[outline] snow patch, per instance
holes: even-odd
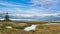
[[[34,25],[27,27],[23,30],[28,31],[34,30],[35,31],[37,25]]]
[[[12,26],[6,26],[6,28],[12,28]]]

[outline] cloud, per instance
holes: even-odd
[[[31,18],[34,17],[32,18],[37,17],[35,18],[40,17],[38,18],[43,17],[60,17],[60,13],[56,13],[54,14],[8,14],[11,16],[20,17],[27,18]]]
[[[0,14],[4,14],[6,12],[0,11]]]
[[[27,17],[28,18],[34,16],[31,14],[9,14],[10,16],[21,17]]]
[[[24,7],[26,7],[21,4],[14,3],[10,2],[0,2],[0,5],[11,7],[15,8]]]
[[[31,0],[32,3],[36,5],[40,4],[41,5],[51,4],[58,3],[59,0]]]
[[[35,16],[42,17],[60,17],[60,13],[55,13],[53,14],[40,14],[42,15],[38,14]]]
[[[59,0],[31,0],[31,4],[32,2],[33,4],[29,6],[26,6],[21,4],[17,4],[9,2],[10,3],[6,2],[0,2],[0,5],[9,6],[8,8],[4,7],[6,8],[1,8],[4,13],[6,11],[9,12],[13,13],[11,12],[16,13],[20,13],[18,14],[14,14],[16,15],[12,14],[12,16],[16,16],[20,17],[18,16],[29,17],[35,16],[42,17],[54,16],[58,16],[59,15],[53,13],[59,12],[53,9],[57,9],[57,5]],[[9,9],[9,7],[10,7],[10,8]],[[51,14],[52,13],[54,14]]]
[[[31,1],[33,3],[32,6],[36,6],[34,8],[39,9],[39,11],[40,11],[44,13],[44,12],[48,12],[48,13],[51,12],[52,13],[52,12],[55,12],[56,13],[56,10],[58,13],[59,11],[57,11],[59,5],[58,5],[59,4],[59,0],[31,0]],[[37,6],[37,7],[36,7]]]
[[[26,8],[27,7],[21,4],[16,4],[5,2],[0,2],[0,5],[6,6],[8,7],[3,8],[5,7],[1,8],[0,9],[1,11],[5,12],[9,12],[20,13],[34,13],[34,9]]]

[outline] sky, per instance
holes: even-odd
[[[52,17],[50,16],[54,17],[58,17],[56,18],[60,17],[60,0],[0,0],[0,14],[8,12],[10,16],[14,16],[17,17],[15,16],[20,17],[22,16],[23,17],[36,17],[34,16],[41,17]]]

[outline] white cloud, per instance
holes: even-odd
[[[45,16],[57,16],[57,14],[42,14]]]
[[[6,12],[0,11],[0,14],[4,14]]]
[[[21,8],[27,7],[19,4],[16,4],[4,2],[0,2],[0,5],[9,6],[8,8],[1,8],[0,9],[2,9],[2,11],[4,11],[11,12],[9,11],[16,13],[16,12],[21,13],[36,13],[33,11],[37,11],[37,9],[33,8],[35,9],[30,9],[30,8],[26,10],[25,10]],[[10,7],[10,8],[9,9],[9,7]]]
[[[60,17],[60,14],[58,13],[54,13],[56,14],[8,14],[11,16],[21,17],[25,17],[29,18],[37,16],[38,17]]]
[[[12,7],[12,8],[7,9],[9,8],[6,9],[4,9],[10,12],[11,11],[12,13],[12,11],[16,13],[16,12],[19,13],[27,13],[25,14],[10,14],[13,16],[19,16],[17,17],[21,16],[26,17],[30,17],[34,16],[43,17],[54,16],[54,17],[58,16],[59,18],[58,14],[44,14],[49,12],[51,12],[49,11],[56,12],[52,9],[54,9],[58,6],[55,5],[58,3],[58,0],[31,0],[32,4],[33,2],[32,6],[40,5],[42,6],[37,7],[35,7],[31,8],[33,7],[26,9],[28,10],[23,10],[20,8],[18,7],[25,7],[25,6],[17,4],[9,3],[4,2],[0,2],[1,5],[4,5]],[[45,8],[45,4],[48,8],[48,9]],[[14,7],[14,8],[13,9],[13,7]],[[43,14],[42,15],[42,13],[43,13]]]
[[[53,14],[36,14],[36,16],[41,17],[60,17],[60,14],[59,13],[55,13]]]
[[[10,4],[3,2],[1,2],[0,5],[12,6],[16,6],[17,5]]]
[[[25,17],[32,17],[34,15],[28,14],[26,14],[21,16]]]
[[[22,17],[32,17],[34,15],[30,14],[8,14],[11,16]]]
[[[17,7],[15,8],[22,7],[26,7],[21,4],[14,3],[6,2],[0,2],[0,5],[8,6],[13,7]]]
[[[60,0],[31,0],[33,4],[34,2],[35,5],[39,4],[43,5],[48,4],[56,3]]]
[[[58,2],[59,2],[59,0],[31,0],[32,3],[34,4],[32,6],[37,6],[37,5],[40,5],[40,6],[38,6],[38,8],[35,7],[36,9],[39,9],[39,11],[40,11],[44,13],[44,12],[48,12],[49,11],[49,12],[56,12],[56,11],[55,11],[56,9],[58,9]],[[55,10],[54,10],[55,9]],[[57,12],[58,12],[58,11]]]

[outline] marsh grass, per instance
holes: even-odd
[[[58,25],[43,25],[38,23],[38,26],[37,26],[35,31],[34,32],[32,31],[28,31],[30,32],[23,30],[25,27],[32,25],[30,24],[34,24],[32,23],[28,22],[30,23],[21,23],[9,22],[0,22],[0,34],[60,34],[60,24]],[[14,28],[11,29],[5,28],[5,26],[12,26]],[[34,25],[36,23],[38,22],[35,22]],[[45,24],[44,22],[43,24]]]

